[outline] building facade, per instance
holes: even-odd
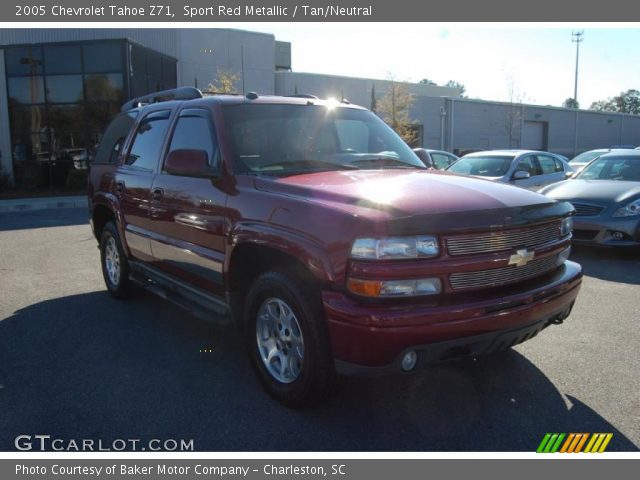
[[[206,90],[220,72],[229,72],[237,78],[235,88],[239,92],[286,95],[304,94],[345,99],[370,108],[389,90],[390,81],[291,71],[291,43],[278,41],[271,34],[228,29],[79,29],[0,29],[0,173],[24,188],[61,187],[68,183],[70,173],[86,167],[107,123],[125,101],[148,92],[181,86],[194,86]],[[410,113],[419,134],[418,145],[460,153],[483,149],[526,148],[547,150],[570,157],[585,150],[623,144],[640,145],[640,116],[484,101],[460,98],[459,89],[404,83],[415,99]]]

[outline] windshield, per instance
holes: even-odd
[[[608,158],[604,157],[596,160],[591,163],[579,174],[575,178],[590,180],[611,180],[634,181],[640,182],[640,157],[614,157]]]
[[[260,105],[234,105],[225,107],[225,119],[231,142],[235,164],[241,171],[270,175],[285,175],[309,171],[363,169],[426,168],[406,143],[390,128],[371,111],[348,108],[332,108],[322,105],[290,105],[264,104]]]
[[[597,157],[607,153],[602,151],[588,151],[578,155],[569,161],[574,164],[581,164],[588,163]]]
[[[461,174],[472,175],[487,177],[500,177],[505,175],[509,169],[515,156],[473,156],[471,157],[464,157],[460,159],[448,168],[447,171]]]

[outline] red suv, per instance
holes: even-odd
[[[571,311],[581,284],[581,266],[569,261],[572,206],[520,188],[426,169],[412,150],[374,113],[346,102],[324,101],[314,97],[234,96],[205,96],[191,87],[152,94],[127,103],[105,132],[90,173],[89,199],[92,228],[100,245],[102,268],[108,290],[117,298],[126,297],[133,284],[141,285],[199,315],[240,325],[257,375],[270,394],[291,407],[321,398],[329,389],[336,374],[394,371],[407,372],[451,358],[481,355],[528,340],[549,325],[562,323]]]

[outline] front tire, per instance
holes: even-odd
[[[130,270],[128,262],[121,243],[117,228],[113,222],[108,222],[104,227],[101,236],[100,246],[102,271],[104,280],[108,290],[113,297],[119,299],[125,299],[130,295],[132,286],[129,277]]]
[[[332,386],[335,375],[326,325],[318,293],[310,293],[315,290],[298,276],[286,271],[269,271],[259,276],[254,282],[247,296],[247,307],[245,311],[245,338],[255,372],[268,393],[288,407],[297,408],[319,401],[324,398]]]

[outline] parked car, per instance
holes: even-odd
[[[555,155],[551,153],[527,150],[498,150],[494,151],[485,151],[468,154],[449,167],[447,171],[458,174],[475,176],[504,183],[508,183],[532,190],[537,190],[547,185],[564,180],[573,174],[571,167]]]
[[[602,155],[617,150],[612,148],[608,148],[604,149],[597,149],[584,152],[576,156],[569,161],[569,163],[574,170],[576,174],[578,173],[587,165],[592,161]]]
[[[135,283],[214,321],[239,324],[255,370],[266,391],[288,406],[299,406],[318,399],[329,390],[336,373],[407,372],[451,358],[483,355],[525,341],[550,325],[562,323],[570,313],[581,285],[581,266],[569,260],[572,205],[521,189],[426,169],[402,139],[371,111],[349,104],[315,99],[256,95],[203,97],[196,88],[182,88],[149,95],[129,102],[106,131],[90,172],[88,194],[92,228],[99,243],[102,272],[108,290],[115,298],[125,298]]]
[[[575,178],[546,187],[541,192],[551,198],[572,203],[575,209],[573,241],[577,243],[616,247],[640,247],[640,152],[636,150],[620,150],[602,155],[587,165]]]
[[[413,150],[426,167],[440,170],[444,170],[454,163],[460,158],[455,155],[445,151],[420,148],[414,148]]]

